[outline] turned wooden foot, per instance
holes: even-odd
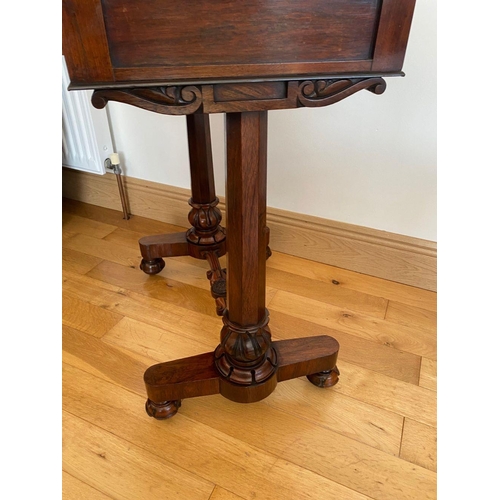
[[[140,268],[143,272],[147,274],[152,275],[156,274],[162,271],[165,266],[165,261],[161,258],[154,258],[156,259],[148,260],[142,259],[140,264]]]
[[[176,400],[168,401],[161,403],[156,403],[148,399],[145,405],[146,411],[149,416],[154,418],[158,420],[164,420],[173,417],[181,406],[181,400]]]
[[[338,382],[340,373],[337,367],[336,367],[331,370],[327,370],[309,375],[306,376],[310,382],[318,387],[323,388],[334,386]]]

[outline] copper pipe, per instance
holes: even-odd
[[[117,169],[115,173],[117,180],[118,186],[124,217],[124,219],[129,220],[130,216],[126,200],[125,192],[122,180],[120,171]]]

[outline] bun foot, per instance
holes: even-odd
[[[165,261],[161,258],[157,258],[148,261],[143,258],[140,265],[140,269],[147,274],[152,275],[159,273],[165,266]]]
[[[168,401],[161,403],[156,403],[148,399],[146,402],[145,407],[146,411],[149,416],[159,420],[164,420],[173,417],[177,412],[181,405],[181,400],[176,400]]]
[[[338,381],[340,373],[337,367],[335,367],[331,370],[318,372],[307,376],[308,380],[313,384],[318,387],[322,388],[334,386]]]

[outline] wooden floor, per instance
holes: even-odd
[[[188,258],[169,259],[161,274],[149,277],[139,270],[140,254],[137,241],[142,235],[182,230],[178,227],[139,217],[125,221],[120,212],[68,200],[63,201],[63,499],[171,499],[202,500],[379,499],[412,500],[436,498],[436,294],[275,252],[267,264],[267,299],[273,338],[282,339],[326,334],[335,337],[341,345],[339,356],[340,382],[331,389],[319,389],[303,378],[280,383],[274,393],[262,402],[246,405],[234,403],[218,395],[184,400],[178,415],[167,421],[155,421],[144,412],[143,371],[151,364],[206,352],[217,346],[221,326],[206,278],[207,263]]]

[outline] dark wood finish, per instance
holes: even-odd
[[[114,81],[114,76],[110,58],[100,0],[87,0],[83,1],[71,0],[63,0],[62,23],[63,31],[62,35],[63,49],[69,74],[72,81],[81,82],[105,82]]]
[[[277,384],[276,372],[277,364],[276,354],[272,346],[265,301],[266,244],[267,237],[266,224],[267,138],[267,112],[234,113],[226,115],[227,172],[227,192],[226,196],[228,243],[229,250],[227,259],[228,275],[227,309],[224,314],[220,346],[215,350],[216,365],[222,376],[221,393],[230,399],[237,401],[267,397]]]
[[[179,410],[181,399],[219,393],[236,402],[254,402],[269,396],[278,382],[305,375],[317,387],[330,387],[338,381],[337,357],[339,347],[336,340],[327,336],[272,342],[265,302],[266,259],[270,254],[266,212],[267,110],[328,106],[364,89],[379,95],[386,89],[384,76],[400,76],[416,0],[244,0],[154,1],[126,0],[63,0],[63,48],[73,89],[93,88],[92,104],[100,109],[113,100],[168,115],[187,115],[192,194],[189,218],[192,227],[186,233],[150,236],[141,239],[142,269],[150,275],[162,271],[165,257],[187,255],[208,261],[211,292],[223,322],[220,345],[212,352],[149,367],[144,376],[148,397],[146,412],[157,419],[170,418]],[[221,216],[215,192],[208,113],[227,113],[227,232],[220,226]],[[228,269],[222,269],[218,259],[228,251]]]
[[[214,353],[210,352],[178,360],[156,364],[146,370],[144,377],[148,397],[147,408],[148,414],[154,416],[158,411],[158,418],[169,418],[164,413],[171,413],[173,404],[181,399],[217,394],[221,394],[234,401],[247,403],[259,401],[269,395],[277,382],[308,375],[312,377],[326,371],[335,373],[339,347],[337,340],[324,335],[309,338],[274,341],[271,346],[277,355],[278,364],[275,375],[263,383],[250,385],[244,388],[237,384],[230,383],[219,371],[214,362]]]
[[[307,77],[346,75],[383,76],[380,72],[397,73],[401,71],[415,0],[277,0],[269,3],[259,0],[200,0],[194,3],[184,0],[173,3],[166,0],[147,2],[139,0],[63,0],[63,51],[69,61],[68,68],[73,88],[109,87],[114,84],[141,83],[149,85],[191,81],[206,83],[230,79],[247,81],[298,76]]]
[[[172,257],[189,255],[195,258],[207,260],[210,266],[207,276],[211,283],[212,295],[215,299],[217,315],[222,315],[226,307],[225,296],[226,298],[225,270],[221,269],[219,260],[226,252],[226,236],[225,229],[220,226],[222,215],[218,206],[219,200],[216,196],[211,145],[209,115],[198,113],[186,117],[187,125],[191,180],[191,187],[192,197],[188,200],[192,208],[188,215],[188,219],[192,227],[185,232],[172,234],[165,234],[142,237],[139,241],[142,257],[140,268],[147,274],[156,274],[162,271],[165,266],[164,257]]]
[[[189,114],[202,111],[206,113],[257,111],[326,106],[333,104],[361,90],[365,89],[377,94],[383,93],[387,85],[381,77],[342,78],[299,80],[272,82],[257,82],[242,84],[231,84],[172,86],[128,88],[96,90],[92,98],[93,105],[98,108],[102,108],[110,101],[118,101],[160,113],[172,115]]]
[[[338,368],[333,368],[335,369],[323,371],[309,375],[307,375],[308,380],[319,388],[332,387],[338,382],[340,374]]]
[[[299,2],[286,0],[263,1],[241,0],[237,2],[230,0],[197,0],[195,5],[189,0],[178,0],[173,4],[169,2],[144,2],[140,0],[102,0],[103,9],[113,66],[117,68],[202,66],[215,63],[226,66],[229,74],[234,74],[234,67],[243,64],[270,64],[278,62],[291,62],[337,60],[364,60],[371,59],[381,0],[354,1],[350,0],[313,0]]]
[[[244,64],[232,66],[216,65],[179,67],[129,68],[118,68],[114,70],[116,82],[123,83],[132,81],[149,82],[153,81],[174,83],[194,80],[197,83],[212,83],[219,80],[244,80],[266,79],[294,75],[300,76],[313,75],[324,75],[369,73],[372,65],[372,59],[364,61],[335,61],[308,63],[299,62],[295,63],[255,64]],[[79,85],[75,82],[75,86],[87,88],[84,82]]]
[[[404,60],[411,24],[415,4],[415,0],[402,1],[400,0],[384,0],[382,4],[382,10],[378,32],[377,41],[372,64],[372,71],[379,72],[392,71],[402,68]]]

